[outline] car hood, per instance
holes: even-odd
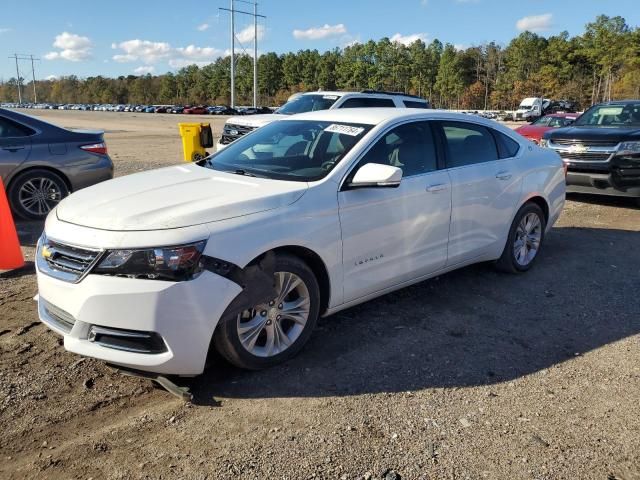
[[[248,177],[217,171],[191,164],[138,173],[110,180],[76,192],[60,202],[56,210],[59,220],[83,226],[112,231],[130,231],[157,230],[184,227],[223,220],[279,208],[291,204],[299,199],[308,188],[308,183]]]
[[[545,138],[558,139],[593,140],[604,140],[620,142],[627,141],[640,140],[640,129],[636,127],[604,127],[582,126],[571,126],[552,130],[545,134]]]
[[[286,115],[276,114],[255,114],[257,115],[238,116],[230,117],[226,123],[257,128],[261,127],[274,121],[281,120],[287,117]]]

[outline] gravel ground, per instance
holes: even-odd
[[[120,376],[101,363],[65,352],[58,337],[38,322],[33,297],[37,290],[33,268],[33,246],[42,224],[21,222],[18,226],[28,267],[21,271],[0,273],[0,478],[119,479],[123,478],[452,479],[640,479],[640,297],[638,293],[640,266],[640,210],[625,200],[573,195],[532,272],[518,276],[499,274],[486,265],[477,265],[439,277],[321,320],[309,346],[290,363],[264,372],[242,372],[220,362],[192,382],[195,400],[187,405],[144,380]],[[223,118],[81,112],[35,111],[64,126],[103,129],[119,175],[179,162],[181,151],[177,121],[211,119],[219,133]]]

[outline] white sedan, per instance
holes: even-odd
[[[318,111],[281,119],[255,131],[199,163],[175,166],[114,179],[70,195],[49,216],[37,250],[39,319],[64,337],[65,349],[127,368],[161,374],[194,375],[202,373],[211,348],[237,366],[252,369],[266,368],[294,356],[309,339],[317,319],[400,288],[476,262],[494,261],[499,269],[510,272],[526,272],[539,256],[546,234],[562,212],[565,196],[565,178],[562,160],[553,151],[539,148],[501,125],[481,118],[439,111],[388,108]]]

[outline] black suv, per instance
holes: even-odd
[[[571,126],[552,130],[545,133],[541,145],[555,150],[562,158],[568,167],[567,182],[567,191],[633,197],[640,203],[640,100],[624,100],[594,105],[578,118]]]

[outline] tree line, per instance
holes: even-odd
[[[640,98],[640,29],[629,27],[624,18],[601,15],[586,25],[583,34],[571,38],[567,32],[547,37],[526,31],[513,38],[506,47],[493,42],[461,49],[434,40],[427,44],[419,39],[407,46],[384,38],[321,53],[316,50],[303,50],[281,54],[271,52],[258,56],[259,101],[261,105],[280,105],[294,92],[318,90],[355,90],[370,89],[400,91],[427,97],[436,107],[468,109],[513,109],[523,97],[534,96],[571,100],[583,107],[602,101],[624,98]],[[230,56],[203,66],[192,65],[163,75],[121,76],[117,78],[98,76],[81,79],[73,75],[51,80],[36,81],[38,100],[42,102],[67,103],[196,104],[228,104],[230,96]],[[246,55],[236,55],[236,96],[238,104],[251,104],[253,76],[252,58]],[[0,101],[17,102],[17,78],[12,78],[0,84]],[[31,98],[32,84],[21,79],[26,102]]]

